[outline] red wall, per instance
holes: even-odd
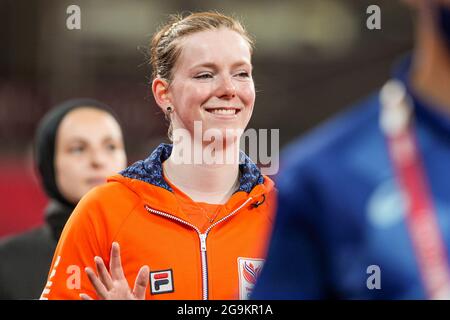
[[[0,237],[6,235],[20,233],[38,225],[42,224],[44,217],[44,210],[47,202],[47,198],[41,189],[33,173],[32,169],[24,160],[18,159],[11,159],[7,160],[0,160]]]

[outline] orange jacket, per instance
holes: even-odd
[[[222,208],[221,219],[216,221],[203,233],[190,223],[185,213],[181,211],[173,193],[162,176],[162,163],[170,154],[172,146],[161,144],[148,159],[136,163],[119,174],[109,178],[107,183],[90,191],[80,202],[66,224],[55,252],[47,283],[41,299],[79,299],[79,294],[84,292],[96,298],[95,291],[83,269],[88,265],[95,270],[94,257],[100,255],[108,266],[111,246],[114,241],[120,244],[123,270],[129,284],[132,289],[140,266],[146,265],[150,267],[150,282],[145,299],[247,299],[261,269],[272,225],[276,195],[273,182],[268,177],[262,176],[256,166],[246,156],[245,163],[240,165],[241,178],[240,187]]]

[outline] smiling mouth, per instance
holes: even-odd
[[[213,114],[218,115],[234,115],[238,114],[241,110],[237,108],[205,108],[206,111]]]

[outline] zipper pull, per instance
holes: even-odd
[[[206,253],[206,234],[201,234],[199,235],[200,237],[201,250],[202,252],[205,251]]]

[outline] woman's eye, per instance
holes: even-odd
[[[106,146],[107,149],[111,151],[118,149],[116,148],[118,147],[114,144],[110,144]]]
[[[71,153],[82,153],[85,149],[85,147],[81,146],[74,146],[70,148],[69,151]]]
[[[205,79],[212,78],[212,75],[209,73],[203,73],[205,74],[201,74],[194,77],[196,79]]]
[[[250,77],[249,73],[247,72],[241,72],[236,75],[239,77],[246,78]]]

